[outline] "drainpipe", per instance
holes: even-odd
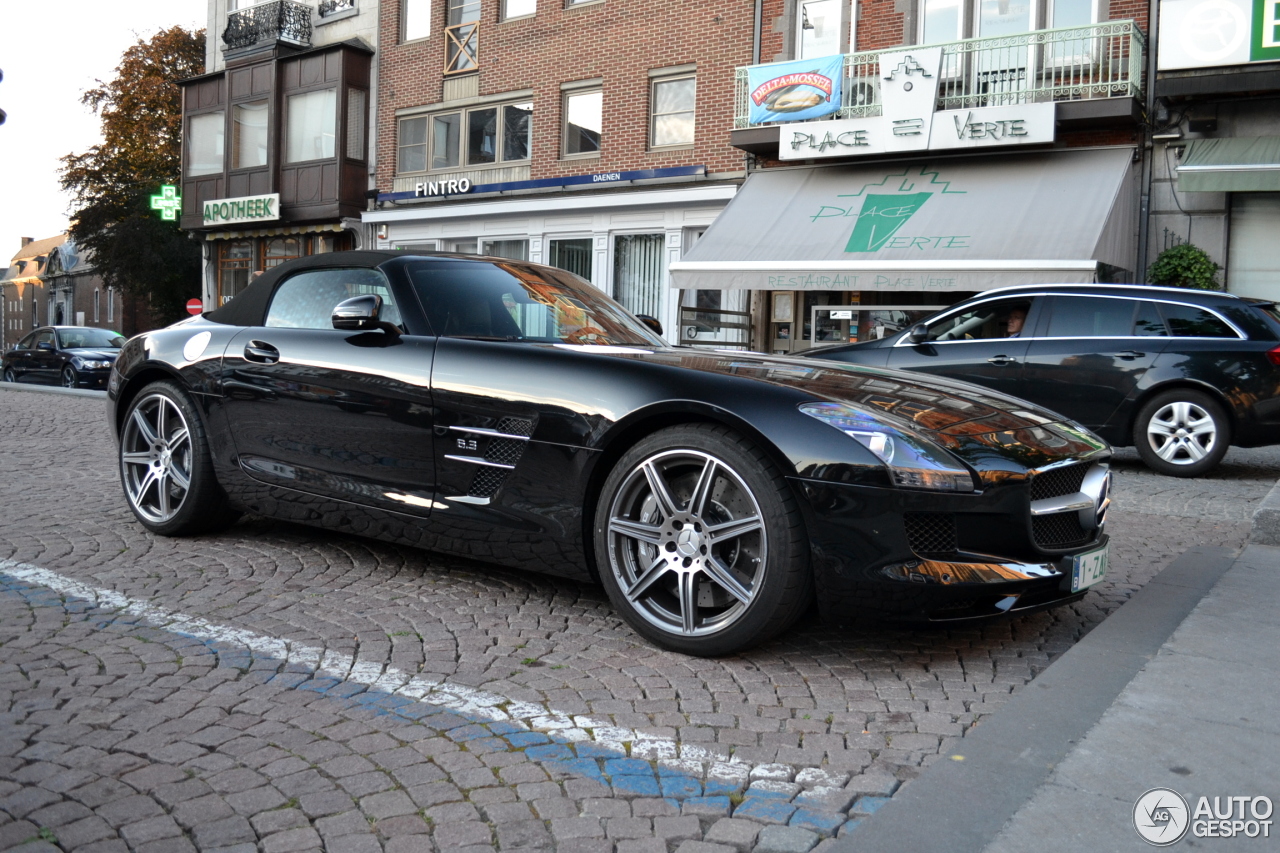
[[[755,0],[754,9],[752,64],[756,65],[760,64],[761,58],[761,40],[762,18],[762,10],[763,0]]]
[[[1152,139],[1155,109],[1155,86],[1157,70],[1157,48],[1159,33],[1159,0],[1149,0],[1149,28],[1147,50],[1147,70],[1145,108],[1145,119],[1142,144],[1143,162],[1141,185],[1140,215],[1137,264],[1135,269],[1137,282],[1145,283],[1147,275],[1147,261],[1149,253],[1150,227],[1150,208],[1153,173],[1154,146]]]

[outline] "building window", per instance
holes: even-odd
[[[403,0],[402,8],[403,12],[401,36],[401,41],[405,42],[425,38],[430,35],[431,25],[430,15],[431,7],[431,0]]]
[[[188,120],[188,154],[187,177],[193,177],[219,173],[224,170],[224,141],[225,129],[224,112],[219,111],[192,116]]]
[[[842,52],[841,26],[841,14],[842,0],[802,0],[796,5],[797,25],[796,59],[804,59],[829,56]],[[927,4],[931,0],[924,0]]]
[[[1098,13],[1095,0],[921,0],[920,41],[924,44],[944,43],[968,37],[990,37],[1014,35],[1032,31],[1043,22],[1050,28],[1087,26],[1097,21]]]
[[[446,48],[447,52],[445,74],[470,71],[478,68],[478,30],[480,15],[480,0],[448,0],[448,23],[446,27]]]
[[[286,162],[293,163],[321,159],[332,159],[335,155],[336,111],[336,90],[331,88],[287,97],[287,121]]]
[[[108,287],[106,296],[107,304],[107,319],[108,323],[114,322],[114,288]]]
[[[549,265],[565,270],[589,282],[592,280],[593,256],[593,240],[589,238],[576,238],[574,239],[556,239],[550,240],[548,259]]]
[[[619,235],[614,238],[614,283],[615,299],[634,314],[660,315],[664,272],[666,268],[664,261],[664,234]]]
[[[267,241],[264,254],[263,271],[270,269],[285,262],[302,256],[302,239],[296,236],[275,238]]]
[[[247,286],[254,262],[254,243],[250,241],[223,242],[219,247],[217,289],[217,306],[223,305]]]
[[[346,157],[362,162],[365,158],[365,142],[367,119],[366,105],[368,96],[364,90],[354,89],[349,89],[347,93],[346,144]]]
[[[238,104],[233,107],[232,136],[232,168],[239,169],[267,166],[268,134],[268,104],[265,99],[242,104]]]
[[[96,323],[100,322],[100,311],[101,293],[100,289],[94,289],[93,312],[93,322]]]
[[[651,89],[651,112],[650,145],[654,147],[693,145],[695,136],[695,110],[696,78],[692,75],[679,77],[658,78],[653,81]]]
[[[429,167],[431,171],[454,169],[464,164],[470,166],[526,161],[530,158],[532,102],[496,106],[478,107],[469,110],[438,115],[402,119],[399,124],[397,168],[399,174],[425,171]]]
[[[565,95],[563,112],[564,116],[563,145],[564,156],[569,157],[598,155],[601,149],[603,94],[601,90],[574,92]]]
[[[503,19],[506,20],[523,17],[533,16],[536,12],[536,0],[505,0],[503,7]]]

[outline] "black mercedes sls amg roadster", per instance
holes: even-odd
[[[559,269],[495,258],[398,252],[347,252],[287,262],[261,276],[222,308],[127,342],[109,380],[110,412],[125,495],[139,522],[158,534],[175,536],[222,529],[248,513],[400,542],[509,566],[601,582],[628,623],[659,646],[697,655],[727,654],[769,639],[816,602],[825,618],[934,622],[1018,613],[1075,600],[1106,573],[1110,448],[1086,429],[1023,401],[977,387],[918,374],[814,360],[668,346],[651,319],[638,319],[585,281]]]

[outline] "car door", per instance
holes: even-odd
[[[1130,395],[1166,344],[1164,325],[1153,302],[1125,297],[1079,294],[1060,294],[1044,298],[1047,303],[1037,336],[1029,341],[1020,396],[1094,429],[1102,428]]]
[[[1021,383],[1023,363],[1028,344],[1025,334],[1036,320],[1033,312],[1036,306],[1036,298],[1024,296],[985,299],[964,305],[930,322],[927,340],[913,344],[903,335],[890,350],[887,367],[923,372],[974,383],[1016,397]]]
[[[55,335],[53,329],[44,329],[37,332],[31,352],[29,375],[29,381],[43,383],[56,383],[58,379],[59,362]]]
[[[434,494],[433,417],[430,381],[436,339],[403,332],[398,300],[384,274],[371,268],[304,270],[281,283],[272,298],[263,326],[244,329],[231,342],[224,357],[225,414],[237,448],[240,467],[251,477],[268,484],[420,516],[429,515]],[[334,330],[330,317],[334,306],[349,297],[366,294],[381,296],[384,328],[358,332]]]

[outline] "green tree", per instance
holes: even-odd
[[[1213,290],[1221,289],[1216,274],[1222,268],[1213,261],[1205,251],[1188,242],[1163,250],[1148,271],[1148,277],[1151,283],[1160,285]]]
[[[113,79],[87,91],[81,101],[100,116],[103,141],[83,153],[63,156],[61,184],[74,198],[70,236],[79,245],[88,249],[105,283],[129,295],[148,299],[155,320],[166,323],[181,318],[186,299],[200,295],[201,263],[200,245],[180,230],[176,222],[163,220],[150,207],[150,198],[163,185],[181,182],[182,96],[177,81],[204,73],[205,32],[172,27],[126,49]]]

